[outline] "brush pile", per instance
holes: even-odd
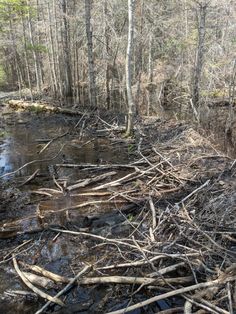
[[[67,273],[57,274],[45,270],[47,259],[39,260],[40,266],[33,265],[33,253],[27,251],[13,258],[15,268],[19,275],[32,285],[40,285],[40,280],[35,279],[39,275],[53,281],[54,285],[61,283],[68,284],[55,297],[40,295],[49,302],[36,313],[43,313],[52,302],[64,307],[59,297],[63,294],[76,282],[81,286],[106,287],[106,295],[95,304],[89,304],[84,313],[100,313],[119,314],[141,309],[146,313],[236,313],[236,181],[235,162],[215,149],[207,138],[203,137],[188,125],[174,121],[164,121],[149,118],[137,124],[134,139],[130,140],[119,138],[120,128],[105,124],[101,118],[97,122],[97,135],[103,129],[103,136],[109,137],[110,145],[125,145],[132,156],[132,161],[125,163],[76,164],[72,162],[58,163],[54,165],[59,175],[52,174],[53,189],[41,187],[31,191],[52,199],[69,197],[73,200],[70,206],[62,206],[56,210],[52,210],[43,203],[39,203],[34,218],[40,221],[40,228],[46,233],[55,236],[54,242],[60,240],[66,242],[70,252],[70,266]],[[17,260],[23,261],[22,267],[35,273],[35,278],[27,272],[20,270]],[[72,173],[80,173],[80,180],[70,180]],[[164,309],[161,299],[168,303],[169,310]],[[71,277],[71,269],[78,275]]]

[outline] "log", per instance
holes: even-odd
[[[45,103],[29,102],[21,100],[9,100],[8,103],[12,108],[20,108],[18,109],[41,111],[56,113],[60,113],[70,115],[84,115],[84,113],[80,111],[66,108],[58,107]]]

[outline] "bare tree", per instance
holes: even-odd
[[[93,46],[93,36],[91,24],[91,0],[85,0],[85,19],[86,25],[87,45],[87,49],[88,65],[89,85],[89,86],[90,106],[96,107],[97,102],[96,99],[96,92],[95,71],[94,67]]]
[[[208,2],[204,1],[205,2],[197,2],[198,7],[198,12],[197,16],[198,20],[198,45],[196,53],[196,58],[194,70],[193,83],[193,93],[192,98],[194,107],[198,107],[199,106],[200,90],[200,86],[202,71],[203,66],[204,50],[205,39],[206,29],[206,19],[207,9],[209,5],[209,0]]]
[[[126,86],[127,90],[128,110],[127,123],[126,132],[126,136],[130,136],[133,130],[133,124],[135,109],[133,97],[132,92],[132,73],[131,66],[132,54],[133,44],[134,22],[134,13],[136,0],[128,0],[128,18],[129,22],[128,31],[128,41],[127,45],[126,64]]]

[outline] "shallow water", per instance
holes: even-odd
[[[68,217],[66,211],[59,213],[57,211],[66,207],[72,206],[86,200],[82,197],[65,194],[55,195],[49,199],[44,199],[31,204],[32,199],[28,200],[26,195],[24,200],[11,185],[15,186],[22,192],[37,189],[41,186],[55,188],[53,181],[50,175],[48,167],[60,163],[86,163],[101,164],[112,163],[127,164],[131,160],[129,149],[126,144],[113,145],[110,140],[94,135],[92,129],[85,135],[81,137],[77,134],[59,139],[53,143],[40,157],[38,153],[50,139],[66,132],[78,122],[78,118],[70,118],[59,115],[55,115],[24,113],[14,113],[4,110],[3,115],[2,128],[4,135],[1,140],[0,149],[0,176],[16,170],[32,160],[39,160],[10,176],[5,176],[1,179],[7,188],[5,197],[10,199],[5,205],[1,203],[0,212],[2,219],[0,233],[2,239],[0,243],[3,257],[7,252],[26,240],[33,239],[32,246],[23,259],[30,264],[43,265],[46,269],[62,275],[75,275],[67,272],[71,270],[71,257],[79,255],[79,264],[75,267],[83,267],[83,258],[88,262],[87,253],[91,260],[99,258],[82,249],[95,245],[92,241],[89,245],[82,243],[75,243],[73,239],[67,238],[62,235],[55,240],[55,233],[46,232],[34,233],[44,229],[46,223],[50,225],[63,226],[67,221]],[[34,313],[42,304],[43,300],[31,300],[6,296],[5,292],[10,290],[29,290],[21,282],[13,270],[12,264],[3,264],[0,269],[0,312],[21,314],[26,313]],[[69,294],[67,300],[71,305],[67,312],[63,309],[61,313],[79,313],[83,308],[79,307],[85,302],[83,313],[95,313],[97,304],[108,294],[111,288],[100,286],[95,288],[79,287]],[[107,208],[105,205],[91,207],[73,212],[70,218],[74,224],[80,226],[83,217],[89,214],[104,214],[113,210],[110,204]],[[90,173],[77,169],[59,168],[59,178],[65,178],[71,182],[88,177]],[[29,184],[19,188],[20,184],[37,169],[40,169],[40,176]],[[153,312],[162,309],[171,308],[172,303],[168,301],[162,301],[157,304],[153,304]],[[114,299],[110,307],[114,310],[123,307],[130,301],[125,298],[118,305]],[[144,300],[147,296],[141,292],[134,298],[134,301]],[[4,230],[4,224],[11,228],[11,234]],[[87,310],[86,306],[93,301],[93,308]],[[55,212],[55,214],[47,216],[47,212]],[[136,310],[133,314],[141,313],[141,310]],[[62,153],[58,153],[63,146]],[[176,299],[174,305],[179,304]],[[55,159],[51,158],[59,154]],[[118,175],[124,175],[124,171]],[[39,210],[41,215],[39,220]],[[34,230],[33,234],[29,233]]]

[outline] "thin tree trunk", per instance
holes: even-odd
[[[27,1],[28,11],[28,16],[27,14],[28,20],[29,35],[31,46],[32,46],[32,50],[34,62],[35,72],[36,81],[37,91],[39,93],[41,93],[41,84],[39,74],[39,64],[37,55],[35,49],[34,41],[32,31],[32,26],[30,12],[30,4],[29,0]]]
[[[27,76],[28,84],[28,85],[30,92],[31,101],[33,101],[32,86],[31,78],[30,74],[29,63],[29,58],[27,48],[26,39],[25,26],[23,18],[23,16],[21,16],[22,27],[23,31],[24,50],[25,63]]]
[[[93,38],[91,24],[91,0],[85,0],[85,18],[86,26],[87,44],[87,48],[88,66],[89,84],[89,88],[90,104],[92,107],[96,107],[97,103],[96,96],[96,88],[95,71],[94,66],[93,45]]]
[[[51,54],[51,61],[52,75],[54,88],[55,94],[58,94],[58,82],[56,74],[56,62],[55,53],[53,37],[51,21],[50,6],[48,2],[47,7],[48,14],[49,32],[49,38]]]
[[[50,78],[52,91],[55,97],[56,91],[54,79],[53,70],[52,62],[53,63],[51,51],[51,47],[48,39],[47,38],[46,43],[47,48],[48,54],[47,52],[48,60],[49,74]],[[45,30],[47,30],[46,21],[45,17],[44,10],[42,10],[43,23],[44,23],[45,32],[48,32]],[[48,35],[47,33],[45,34]],[[48,38],[48,36],[46,37]],[[49,24],[49,21],[48,22]]]
[[[22,97],[22,89],[23,83],[21,71],[18,64],[17,59],[17,49],[16,45],[15,38],[13,30],[12,21],[10,10],[8,7],[9,14],[10,16],[9,23],[10,35],[13,48],[14,64],[17,75],[18,85],[19,92],[19,96]]]
[[[106,99],[107,109],[109,110],[111,105],[111,101],[110,84],[110,80],[109,61],[109,46],[110,38],[108,22],[108,11],[107,0],[104,0],[104,21],[105,25],[104,29],[105,45],[105,49],[106,67],[106,80],[105,78],[106,84]]]
[[[126,86],[127,90],[128,110],[127,124],[126,131],[126,136],[130,136],[133,130],[133,124],[135,107],[134,104],[132,92],[132,80],[131,65],[132,55],[133,43],[134,23],[134,16],[135,4],[136,0],[128,0],[128,15],[129,19],[128,36],[127,52],[126,59]]]
[[[194,107],[198,107],[199,106],[200,96],[200,86],[202,71],[203,64],[204,50],[205,39],[206,27],[206,18],[208,3],[206,4],[199,3],[199,11],[198,24],[199,22],[198,29],[198,46],[196,54],[196,59],[194,72],[193,83],[193,97],[192,95]]]
[[[55,70],[56,72],[58,84],[59,90],[59,97],[62,102],[63,95],[62,88],[61,70],[61,62],[59,56],[59,45],[58,30],[58,26],[56,10],[56,5],[55,0],[53,0],[53,10],[54,20],[55,30],[54,34],[55,38],[55,47],[56,51],[55,53],[56,61],[56,65],[57,65]]]
[[[73,96],[72,85],[72,79],[70,51],[69,29],[68,17],[67,16],[68,14],[67,1],[65,0],[62,1],[63,21],[64,30],[63,39],[64,45],[65,63],[66,81],[65,92],[65,96],[67,97],[71,97]]]
[[[39,52],[37,52],[38,66],[39,75],[39,79],[41,87],[41,90],[44,82],[44,81],[42,65],[42,60],[41,53]],[[37,14],[37,22],[40,23],[40,19],[39,10],[40,12],[39,4],[39,0],[36,0],[36,6],[37,10],[36,8]],[[40,40],[40,34],[41,33],[37,32],[37,40],[36,38],[37,42],[38,46],[39,46],[41,41]]]
[[[136,53],[137,62],[136,63],[136,72],[135,76],[137,81],[137,88],[135,98],[135,102],[136,104],[135,109],[137,114],[139,112],[139,108],[141,89],[141,78],[143,71],[143,40],[144,42],[143,36],[144,16],[144,0],[140,0],[139,5],[139,38],[140,36],[139,42],[137,46],[138,51]]]
[[[150,85],[150,88],[148,88],[148,97],[147,112],[147,116],[151,115],[150,114],[150,109],[152,104],[153,92],[152,86],[153,80],[153,37],[152,32],[149,37],[149,49],[148,66],[148,81]]]

